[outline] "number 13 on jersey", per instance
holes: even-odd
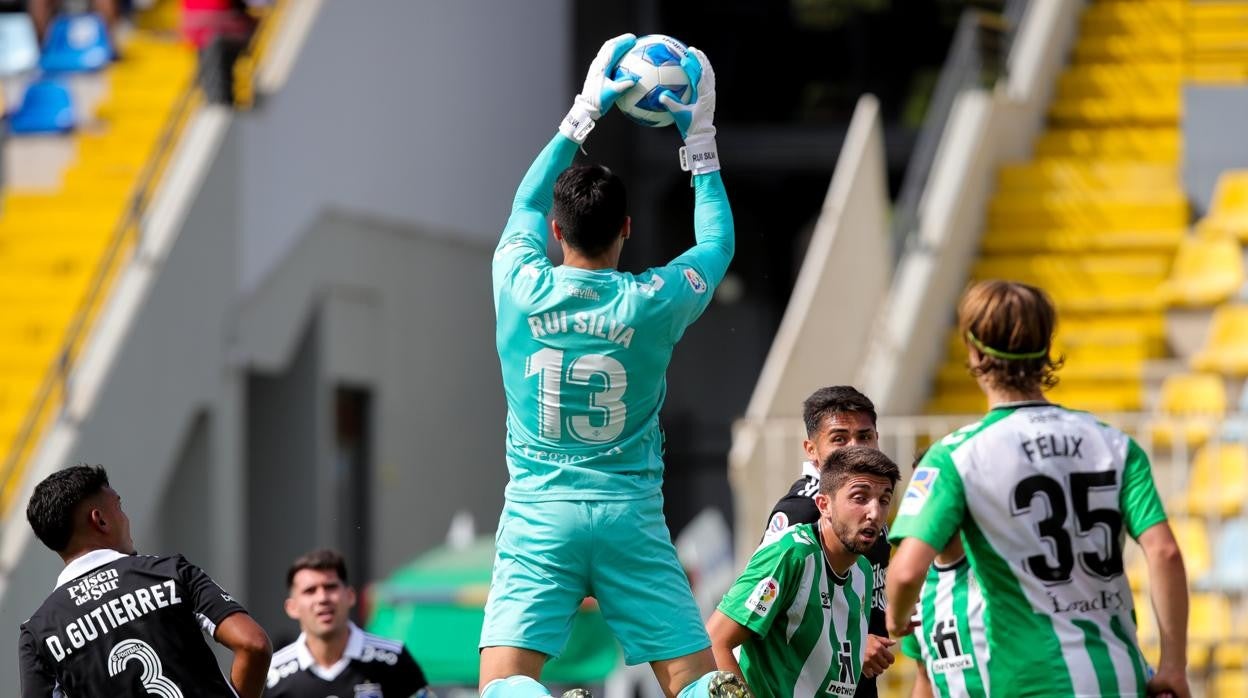
[[[565,351],[545,347],[526,358],[525,377],[538,379],[538,424],[540,437],[556,442],[562,439],[565,427],[572,438],[585,443],[605,443],[616,439],[623,431],[627,415],[627,408],[622,398],[627,387],[627,372],[618,360],[603,354],[587,354],[568,358],[565,365]],[[579,386],[588,392],[588,405],[563,404],[564,386]],[[573,414],[564,417],[565,408]]]

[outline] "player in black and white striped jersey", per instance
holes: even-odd
[[[181,556],[136,555],[126,515],[103,467],[82,465],[55,472],[36,486],[27,508],[27,518],[37,537],[67,563],[49,597],[21,627],[19,643],[22,698],[123,698],[260,697],[271,651],[267,635],[235,600],[200,569]],[[204,631],[235,654],[230,678],[224,677],[203,635]]]
[[[424,672],[401,643],[365,632],[349,620],[348,615],[356,602],[355,590],[348,584],[345,559],[333,550],[317,550],[302,556],[293,563],[287,573],[288,598],[285,603],[286,614],[299,622],[302,633],[295,641],[275,653],[268,676],[266,696],[273,698],[324,698],[328,696],[359,698],[404,698],[430,696]]]

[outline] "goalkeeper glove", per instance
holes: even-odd
[[[667,90],[660,97],[661,104],[671,113],[685,143],[685,147],[680,150],[681,168],[696,175],[720,170],[715,138],[716,129],[713,123],[716,97],[714,71],[704,52],[690,46],[680,64],[697,92],[694,101],[686,106]]]
[[[599,118],[609,110],[621,94],[635,85],[637,79],[629,78],[616,80],[611,77],[619,61],[636,43],[636,36],[630,33],[620,35],[605,42],[591,63],[581,93],[575,97],[573,106],[560,125],[559,131],[578,144],[582,144]]]

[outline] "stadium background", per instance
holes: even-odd
[[[735,529],[737,560],[752,546],[770,505],[797,473],[800,399],[817,385],[850,381],[878,401],[884,446],[899,462],[983,409],[949,330],[955,296],[970,278],[1007,277],[1041,284],[1062,310],[1059,346],[1068,359],[1054,400],[1096,411],[1136,435],[1152,455],[1193,579],[1192,680],[1207,695],[1247,695],[1248,485],[1248,345],[1242,244],[1248,237],[1248,142],[1239,134],[1248,112],[1248,3],[1145,0],[891,3],[887,0],[791,0],[787,2],[442,2],[299,0],[254,4],[261,25],[232,72],[231,104],[218,104],[211,75],[196,83],[196,53],[178,38],[179,3],[161,1],[133,16],[137,29],[119,34],[123,59],[101,71],[57,76],[74,102],[75,129],[60,135],[18,133],[39,70],[0,55],[8,114],[0,224],[0,622],[13,629],[43,597],[59,565],[29,537],[21,508],[32,484],[53,468],[80,461],[106,464],[125,500],[141,550],[181,550],[234,591],[279,641],[293,632],[280,610],[284,567],[296,554],[322,543],[344,550],[360,583],[381,581],[423,553],[491,532],[501,504],[503,415],[486,266],[520,174],[559,121],[601,39],[625,31],[670,33],[707,51],[720,78],[719,135],[738,231],[738,254],[716,301],[680,344],[669,372],[667,510],[674,535],[691,529],[687,560],[705,598],[733,567],[716,514]],[[620,171],[629,185],[634,229],[622,266],[633,271],[670,258],[690,242],[691,196],[675,161],[676,133],[644,130],[609,115],[588,143],[589,156]],[[0,633],[0,676],[14,676],[15,633]],[[471,607],[481,590],[469,587],[438,601]]]

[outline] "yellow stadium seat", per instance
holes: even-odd
[[[1231,517],[1242,511],[1248,498],[1248,445],[1226,443],[1210,443],[1200,448],[1193,459],[1183,508],[1196,515]]]
[[[1218,178],[1209,212],[1198,226],[1201,231],[1219,231],[1231,234],[1243,241],[1248,241],[1248,170],[1235,170],[1225,172]]]
[[[1242,670],[1223,670],[1216,673],[1211,681],[1211,690],[1208,695],[1220,698],[1224,696],[1229,697],[1237,697],[1248,696],[1248,671]]]
[[[1083,157],[1110,160],[1118,159],[1135,162],[1149,162],[1164,163],[1177,167],[1180,149],[1180,135],[1177,128],[1170,126],[1157,127],[1141,127],[1106,129],[1094,128],[1061,128],[1048,130],[1037,140],[1036,155],[1040,157]]]
[[[1156,251],[1173,252],[1188,234],[1185,228],[1129,230],[1097,230],[1070,228],[1061,228],[1032,230],[1001,227],[987,229],[981,240],[981,249],[986,253],[1003,255],[1029,253],[1151,252]]]
[[[1101,127],[1124,124],[1137,125],[1167,125],[1176,123],[1180,118],[1182,105],[1178,89],[1170,93],[1150,92],[1139,94],[1099,97],[1067,97],[1054,100],[1049,107],[1048,116],[1060,125],[1074,127],[1092,126]]]
[[[1184,517],[1171,519],[1170,524],[1183,556],[1184,563],[1189,581],[1195,581],[1207,574],[1211,566],[1211,549],[1205,523],[1199,518]]]
[[[1216,372],[1236,376],[1248,375],[1248,305],[1223,305],[1215,309],[1203,348],[1191,358],[1192,365],[1196,370]]]
[[[1119,62],[1147,62],[1152,63],[1177,62],[1183,54],[1183,39],[1178,32],[1155,34],[1143,32],[1118,35],[1084,35],[1075,43],[1074,52],[1076,63]]]
[[[1189,217],[1187,199],[1178,189],[1173,190],[1132,193],[1072,192],[1037,193],[1033,192],[1004,192],[995,196],[990,204],[987,223],[989,228],[1030,229],[1052,229],[1069,228],[1102,231],[1169,229],[1186,227]]]
[[[1172,374],[1163,379],[1157,411],[1159,416],[1150,423],[1150,430],[1154,446],[1169,447],[1181,440],[1190,448],[1198,447],[1207,442],[1217,424],[1225,414],[1227,407],[1227,396],[1224,380],[1216,374]]]
[[[1229,668],[1248,669],[1248,641],[1241,638],[1221,643],[1214,650],[1213,663],[1222,670]],[[1243,693],[1242,695],[1248,695],[1248,693]],[[1240,635],[1244,635],[1241,630]]]
[[[1232,609],[1226,597],[1218,594],[1197,593],[1191,595],[1189,611],[1189,662],[1192,669],[1202,670],[1209,664],[1211,648],[1227,640],[1232,636]]]
[[[1178,168],[1165,164],[1116,160],[1090,160],[1074,158],[1042,158],[1032,162],[1018,163],[1003,166],[998,173],[998,192],[1032,192],[1040,190],[1054,190],[1096,192],[1160,192],[1170,195],[1182,195]]]
[[[1245,279],[1243,253],[1237,240],[1229,237],[1211,237],[1198,236],[1185,238],[1178,249],[1170,276],[1158,290],[1166,304],[1193,307],[1214,305],[1227,300],[1237,293]]]

